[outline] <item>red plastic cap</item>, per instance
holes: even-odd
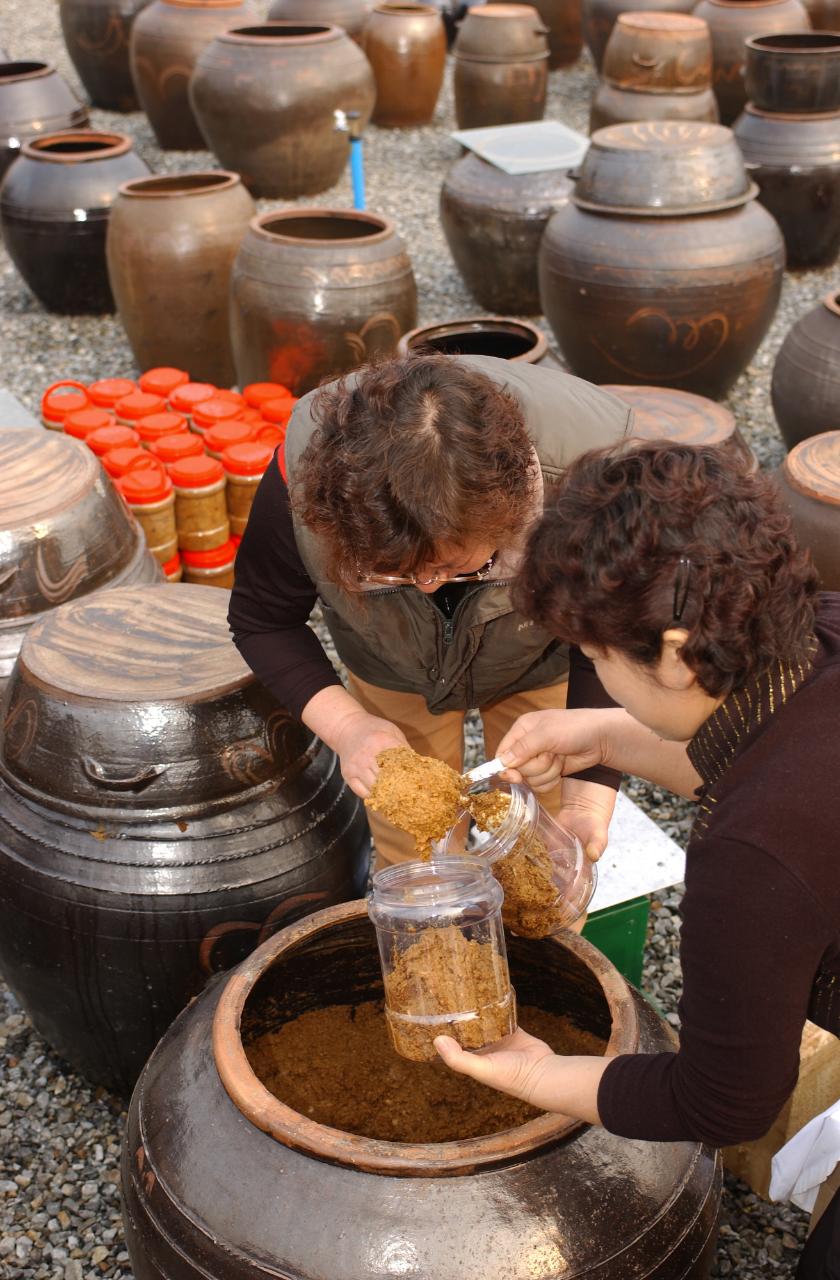
[[[122,418],[134,421],[166,410],[166,402],[163,397],[146,393],[141,391],[135,391],[117,401],[114,407],[117,415]]]
[[[113,414],[107,410],[101,408],[91,407],[69,412],[64,418],[64,429],[66,434],[78,439],[84,440],[91,431],[116,424]]]
[[[264,422],[257,429],[255,438],[258,442],[270,444],[273,450],[284,443],[286,433],[285,428],[272,424]]]
[[[139,436],[132,428],[119,424],[103,427],[89,433],[84,441],[99,458],[114,448],[139,445]]]
[[[149,447],[149,452],[155,456],[167,466],[184,458],[204,455],[204,444],[202,438],[194,433],[184,430],[177,434],[165,436],[152,442]]]
[[[204,435],[204,442],[206,449],[212,452],[220,453],[232,445],[239,445],[255,439],[256,428],[253,424],[245,422],[238,418],[228,422],[223,422],[208,429]]]
[[[193,426],[205,430],[213,427],[225,421],[231,421],[238,417],[240,412],[240,406],[218,398],[214,397],[200,403],[194,408],[192,416]]]
[[[220,461],[204,455],[184,458],[173,463],[168,470],[174,484],[182,488],[199,488],[211,485],[224,479],[224,469]]]
[[[132,470],[126,473],[119,482],[119,487],[127,502],[136,505],[152,504],[164,501],[172,492],[172,484],[162,465],[158,463],[153,469]]]
[[[244,396],[232,389],[218,389],[215,393],[214,398],[236,404],[241,410],[246,407]]]
[[[156,367],[145,372],[139,379],[139,386],[142,391],[160,396],[167,399],[174,390],[190,381],[189,374],[185,371],[171,367]]]
[[[44,391],[41,401],[42,416],[56,423],[63,422],[68,413],[81,410],[89,406],[91,402],[88,392],[84,384],[71,380],[63,380],[52,384]]]
[[[128,472],[139,469],[159,469],[160,463],[147,450],[136,446],[122,446],[111,450],[102,456],[101,460],[108,474],[115,478],[125,476]]]
[[[121,378],[101,379],[89,386],[88,393],[91,401],[96,405],[101,407],[112,408],[117,401],[137,390],[136,384],[132,380]]]
[[[230,540],[232,544],[233,544],[237,551],[241,543],[242,535],[236,534],[232,534]]]
[[[264,419],[272,424],[286,426],[297,401],[293,396],[266,401],[261,407],[261,412]]]
[[[179,386],[170,394],[169,403],[172,409],[188,414],[192,413],[196,405],[215,396],[217,389],[210,383],[188,382]]]
[[[162,569],[165,575],[169,577],[177,573],[181,566],[181,556],[177,551],[173,557],[162,565]]]
[[[222,461],[226,471],[233,475],[254,476],[263,474],[269,465],[274,453],[274,449],[270,443],[262,442],[253,442],[232,445],[223,452]]]
[[[182,551],[181,556],[183,561],[187,566],[204,569],[225,567],[232,564],[236,555],[236,547],[231,539],[217,548],[205,551]]]
[[[143,441],[150,442],[180,433],[184,433],[187,429],[186,419],[183,414],[172,411],[164,411],[150,414],[139,420],[136,428]]]
[[[265,402],[275,399],[291,397],[291,391],[281,384],[272,382],[260,382],[250,384],[242,389],[247,405],[259,409]]]

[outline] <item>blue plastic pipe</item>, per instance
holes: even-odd
[[[358,210],[366,210],[366,205],[364,168],[362,138],[350,136],[350,165],[354,208]]]

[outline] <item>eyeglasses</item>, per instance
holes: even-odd
[[[373,572],[364,573],[360,571],[358,576],[360,584],[428,586],[438,583],[461,583],[481,581],[487,578],[491,572],[499,555],[496,550],[487,561],[476,571],[448,576],[444,574],[425,577],[419,577],[415,575],[392,575]]]

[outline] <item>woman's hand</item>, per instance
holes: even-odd
[[[496,752],[506,765],[505,777],[510,781],[526,781],[536,792],[550,790],[566,775],[577,773],[598,765],[608,764],[608,747],[603,731],[603,713],[596,709],[530,711],[519,718],[500,742]]]
[[[346,717],[334,733],[332,744],[339,757],[342,774],[351,790],[363,800],[368,797],[378,772],[377,755],[386,748],[403,747],[410,745],[402,731],[390,721],[371,715],[360,708]]]

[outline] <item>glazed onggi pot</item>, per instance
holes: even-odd
[[[205,149],[206,143],[193,114],[188,93],[189,81],[199,56],[216,35],[233,26],[238,26],[255,17],[255,10],[247,0],[152,0],[137,17],[131,29],[130,48],[131,73],[140,103],[148,118],[160,146],[164,149]]]
[[[547,28],[532,5],[490,3],[468,11],[460,25],[453,49],[455,63],[453,77],[456,121],[460,129],[516,123],[542,119],[546,103],[548,58]]]
[[[379,959],[365,901],[323,910],[281,931],[186,1010],[154,1052],[131,1099],[122,1163],[123,1204],[127,1243],[136,1280],[191,1280],[224,1274],[238,1280],[290,1275],[300,1280],[357,1280],[364,1276],[409,1276],[432,1280],[552,1280],[565,1275],[603,1280],[700,1280],[708,1275],[714,1255],[721,1179],[719,1158],[710,1149],[690,1143],[651,1144],[625,1140],[557,1114],[538,1113],[511,1128],[489,1120],[484,1136],[459,1138],[456,1103],[447,1141],[424,1142],[421,1130],[396,1141],[352,1131],[353,1101],[379,1089],[382,1128],[387,1128],[393,1100],[383,1088],[382,1073],[401,1061],[385,1046],[373,1072],[363,1045],[385,1035]],[[541,943],[510,937],[507,956],[520,1007],[566,1015],[575,1035],[586,1036],[593,1052],[655,1052],[672,1047],[671,1035],[658,1015],[591,944],[569,932]],[[305,1113],[287,1104],[282,1083],[267,1080],[262,1039],[326,1008],[366,1025],[341,1084],[348,1120],[343,1127],[320,1122],[336,1091],[321,1085],[322,1104]],[[314,1089],[330,1078],[332,1045],[326,1044],[305,1065]],[[411,1064],[416,1090],[446,1087],[443,1066]],[[482,1106],[493,1106],[499,1095],[486,1094]]]
[[[446,33],[440,13],[432,4],[382,3],[375,6],[367,21],[361,43],[373,71],[376,83],[376,101],[372,117],[373,123],[386,127],[413,127],[429,123],[433,116],[443,80],[446,58]]]
[[[780,34],[751,38],[746,41],[745,88],[751,105],[765,111],[800,114],[840,111],[840,32],[818,30],[811,33]]]
[[[700,0],[693,10],[694,16],[702,17],[709,25],[712,40],[714,69],[714,88],[718,101],[721,122],[731,124],[744,108],[747,98],[744,80],[747,38],[775,33],[806,31],[811,30],[811,22],[804,4],[797,0]]]
[[[315,908],[358,897],[366,881],[371,846],[363,806],[343,782],[336,756],[258,684],[231,642],[227,624],[228,592],[192,585],[166,584],[112,590],[65,605],[29,631],[6,693],[0,764],[0,971],[42,1035],[87,1078],[119,1091],[129,1090],[160,1035],[212,974],[238,961],[279,926]]]
[[[131,139],[125,134],[70,130],[25,142],[18,159],[13,163],[0,190],[0,217],[6,249],[30,289],[49,310],[69,314],[111,312],[115,306],[108,278],[105,248],[110,209],[122,183],[149,173],[148,165],[135,153]]]
[[[815,31],[826,32],[840,32],[840,0],[802,0],[810,16],[812,26]]]
[[[687,120],[713,122],[718,120],[717,103],[712,90],[712,66],[711,43],[707,23],[689,14],[641,11],[619,14],[606,47],[601,80],[590,107],[590,132],[614,124],[646,120]]]
[[[798,542],[809,549],[824,590],[840,591],[840,430],[832,430],[804,439],[793,448],[775,474],[783,496],[790,510]]]
[[[375,99],[375,85],[371,67],[358,45],[339,27],[274,22],[256,26],[239,26],[216,37],[199,57],[190,84],[190,101],[202,133],[223,167],[238,171],[249,190],[256,196],[294,198],[327,190],[338,181],[348,161],[348,136],[336,129],[336,111],[357,112],[360,129],[369,122]]]
[[[34,61],[0,61],[0,179],[17,156],[23,143],[33,138],[60,130],[84,128],[88,123],[88,110],[55,69],[44,62]]]
[[[136,110],[138,105],[129,63],[129,47],[132,23],[150,0],[59,0],[61,23],[65,44],[78,74],[95,106],[116,111],[128,112]]]
[[[433,350],[446,355],[482,355],[524,363],[557,366],[561,363],[556,357],[543,334],[532,324],[522,320],[498,316],[477,316],[424,326],[410,331],[401,338],[398,350],[402,355],[413,351]]]
[[[594,133],[573,197],[549,222],[539,252],[539,276],[543,308],[571,371],[591,381],[666,385],[720,399],[749,362],[767,330],[777,306],[784,266],[784,243],[776,222],[757,201],[730,130],[714,124],[648,122],[609,127]]]
[[[583,36],[598,70],[601,70],[607,44],[619,15],[626,13],[632,13],[642,9],[646,12],[690,13],[697,0],[583,0]]]
[[[537,11],[548,30],[549,56],[549,70],[571,65],[579,56],[583,47],[582,20],[582,0],[533,0],[533,6]]]
[[[147,549],[141,529],[116,492],[95,456],[80,442],[58,432],[20,429],[0,431],[0,693],[4,688],[27,631],[47,613],[68,600],[110,587],[159,581],[162,573]]]
[[[808,437],[837,429],[840,422],[840,294],[830,293],[815,307],[806,312],[790,329],[778,353],[772,374],[771,395],[774,412],[782,435],[789,450]]]
[[[303,208],[264,214],[252,220],[235,261],[231,286],[231,334],[239,386],[262,381],[278,382],[299,396],[318,385],[325,377],[336,376],[370,360],[393,354],[401,335],[416,323],[416,286],[410,260],[392,222],[375,214],[350,210]]]
[[[760,189],[759,199],[777,221],[785,239],[788,267],[808,268],[832,265],[840,252],[840,109],[824,114],[797,114],[763,111],[749,103],[732,128],[751,174]]]
[[[718,446],[737,453],[754,469],[758,463],[737,427],[734,415],[724,406],[697,394],[666,387],[605,384],[604,388],[634,409],[632,436],[637,439],[695,446]]]
[[[552,212],[567,202],[575,186],[564,170],[557,169],[513,176],[469,151],[447,172],[440,194],[440,219],[453,259],[469,291],[482,306],[499,314],[530,315],[540,312],[537,258],[540,241]]]

